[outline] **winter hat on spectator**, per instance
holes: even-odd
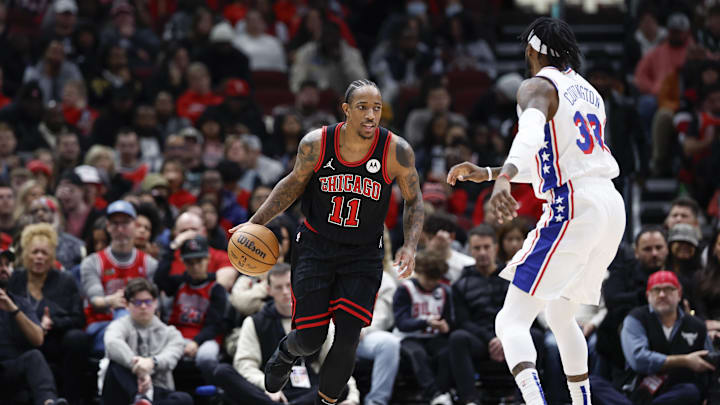
[[[661,284],[670,284],[674,286],[679,289],[681,289],[681,286],[675,273],[665,270],[660,270],[650,275],[648,279],[647,287],[646,291],[650,291],[654,286]]]
[[[29,171],[33,174],[42,173],[49,177],[52,175],[50,167],[44,162],[40,160],[36,159],[28,162],[26,166]]]
[[[96,167],[88,165],[81,165],[74,169],[75,173],[79,176],[83,183],[88,184],[103,184],[103,182]]]
[[[248,84],[245,80],[232,78],[226,82],[224,89],[224,93],[226,97],[246,97],[250,94]]]
[[[212,29],[209,36],[209,40],[211,43],[215,43],[232,42],[234,35],[233,30],[229,23],[224,21],[215,25]]]
[[[77,14],[78,10],[77,3],[73,0],[56,0],[54,4],[54,11],[59,14],[63,13],[68,12],[72,14]]]
[[[697,248],[699,244],[699,234],[698,230],[694,226],[684,223],[680,223],[675,225],[669,230],[668,239],[668,243],[679,241],[685,242],[689,243]]]

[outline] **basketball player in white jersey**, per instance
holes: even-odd
[[[575,37],[567,23],[560,20],[543,17],[534,21],[522,35],[526,60],[531,78],[524,81],[518,91],[519,128],[503,168],[481,168],[468,162],[453,166],[448,175],[448,182],[454,186],[456,180],[477,182],[496,180],[490,202],[500,221],[507,221],[516,216],[517,203],[510,194],[510,182],[532,183],[536,197],[547,200],[543,213],[534,230],[529,233],[522,247],[499,275],[511,281],[504,305],[496,319],[496,333],[502,343],[506,359],[527,405],[546,404],[535,366],[536,355],[529,329],[539,312],[545,309],[547,321],[557,340],[573,405],[591,405],[587,361],[587,344],[574,316],[580,304],[598,305],[602,280],[609,264],[615,255],[625,227],[625,212],[623,200],[610,181],[619,174],[618,165],[604,141],[605,111],[602,96],[576,72],[580,64],[580,53]]]

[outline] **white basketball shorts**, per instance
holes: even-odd
[[[625,229],[625,209],[623,200],[609,179],[593,178],[578,178],[552,190],[535,229],[528,234],[522,247],[510,261],[500,275],[528,294],[548,301],[563,297],[582,304],[598,305],[600,299],[601,285],[608,267],[615,256]]]

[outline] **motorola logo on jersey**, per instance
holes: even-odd
[[[368,172],[373,174],[378,172],[379,171],[381,167],[380,162],[376,159],[370,159],[366,164],[366,168]]]
[[[361,195],[376,201],[380,199],[382,191],[382,185],[378,182],[372,179],[358,175],[348,174],[342,174],[317,178],[320,183],[322,192],[331,193],[347,192]]]

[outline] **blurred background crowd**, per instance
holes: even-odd
[[[517,252],[544,208],[527,184],[512,185],[521,217],[500,225],[487,205],[492,183],[448,186],[444,180],[451,165],[467,160],[482,166],[501,166],[517,129],[516,92],[525,76],[524,50],[517,36],[541,13],[560,17],[571,23],[584,55],[582,73],[603,96],[607,113],[604,136],[622,170],[615,183],[626,200],[627,234],[604,286],[602,306],[587,309],[578,320],[591,345],[592,372],[612,391],[629,396],[626,370],[645,376],[654,370],[633,368],[620,331],[630,310],[648,304],[646,290],[649,274],[664,269],[675,273],[682,287],[682,311],[702,318],[710,341],[720,334],[720,17],[720,2],[712,0],[395,0],[4,0],[0,2],[0,283],[0,403],[96,403],[102,395],[105,403],[215,401],[230,403],[313,403],[302,390],[279,397],[264,393],[260,372],[279,337],[260,327],[271,324],[289,329],[289,267],[281,265],[259,279],[238,275],[225,256],[230,226],[247,221],[293,164],[300,138],[310,130],[343,120],[340,104],[348,83],[365,77],[375,81],[383,93],[382,125],[407,139],[414,148],[427,213],[415,279],[399,283],[388,264],[371,327],[364,333],[355,374],[343,403],[503,403],[516,397],[493,326],[508,285],[494,274]],[[542,318],[533,331],[549,403],[569,403],[558,356],[554,341]],[[289,262],[295,228],[302,219],[297,205],[268,225],[281,241],[281,262]],[[386,221],[388,258],[402,242],[402,199],[395,189]],[[414,297],[408,284],[448,295],[429,320],[412,311]],[[705,381],[696,383],[704,398],[714,385]],[[388,374],[377,374],[372,365],[382,364]]]

